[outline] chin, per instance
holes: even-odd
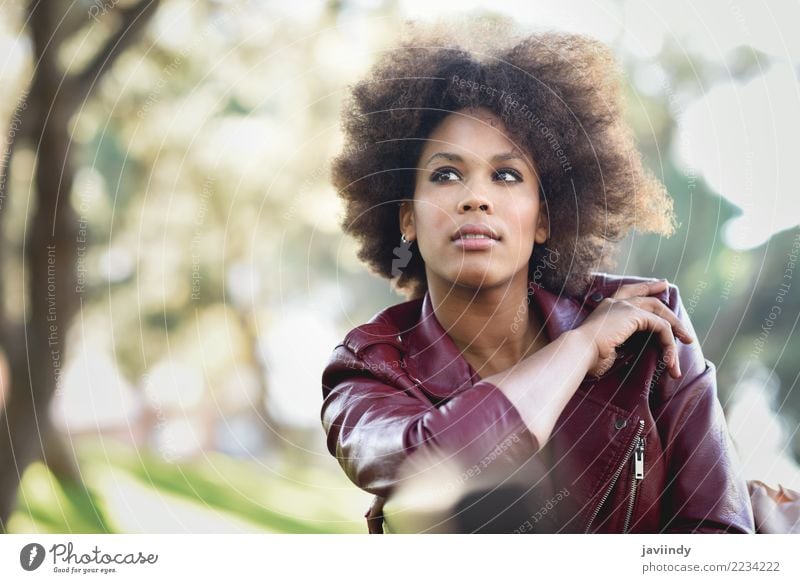
[[[473,288],[490,288],[508,285],[518,276],[523,274],[527,277],[528,263],[519,266],[515,265],[500,266],[496,261],[491,263],[473,262],[464,261],[458,267],[438,272],[444,274],[446,280],[455,285]]]
[[[465,268],[458,272],[452,274],[448,279],[455,285],[476,289],[481,288],[488,288],[500,285],[503,281],[507,281],[507,278],[501,277],[491,269],[487,270],[469,269]]]

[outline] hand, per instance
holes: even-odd
[[[587,374],[599,377],[610,369],[616,358],[616,348],[636,332],[651,330],[657,333],[664,350],[664,361],[675,379],[682,376],[677,356],[676,336],[686,344],[694,341],[689,332],[684,328],[674,313],[662,302],[657,298],[648,296],[664,291],[668,285],[666,280],[623,285],[610,297],[603,299],[577,329],[596,349],[596,357]]]

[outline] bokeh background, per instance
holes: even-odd
[[[333,348],[349,329],[402,298],[357,262],[354,243],[341,233],[339,200],[328,181],[329,161],[342,145],[338,115],[345,91],[395,39],[405,20],[470,14],[521,22],[532,30],[559,29],[589,34],[609,44],[624,67],[627,115],[650,168],[664,181],[675,202],[680,228],[670,239],[634,234],[621,246],[615,272],[667,278],[678,284],[707,358],[717,365],[719,393],[747,477],[800,490],[800,396],[798,388],[800,345],[800,71],[800,4],[787,1],[613,1],[227,0],[0,0],[0,255],[0,529],[9,532],[366,532],[363,515],[372,497],[351,484],[327,451],[320,422],[321,372]]]

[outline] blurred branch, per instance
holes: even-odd
[[[146,26],[150,19],[157,9],[161,0],[142,0],[129,7],[115,9],[120,22],[119,26],[94,57],[81,72],[75,74],[70,83],[75,89],[74,93],[78,103],[82,102],[88,98],[94,90],[100,77],[110,68],[118,57],[132,44],[139,39],[140,33]]]

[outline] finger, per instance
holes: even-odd
[[[677,379],[682,376],[679,363],[677,345],[670,324],[665,320],[649,312],[643,311],[646,319],[646,325],[658,334],[664,350],[664,361],[670,368],[670,375]]]
[[[629,302],[633,303],[638,307],[652,312],[658,316],[668,321],[674,330],[676,336],[680,338],[684,343],[691,343],[694,339],[689,330],[685,327],[676,314],[661,301],[656,298],[632,298]]]
[[[646,296],[663,291],[668,285],[667,280],[657,280],[623,285],[610,296],[616,299],[623,299]]]

